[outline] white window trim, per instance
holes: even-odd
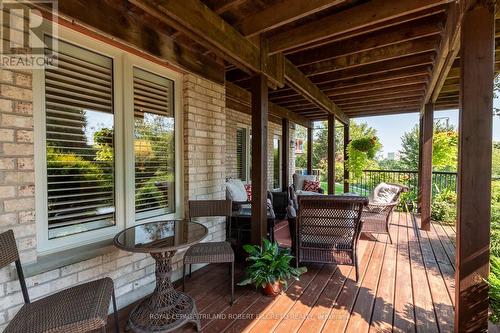
[[[276,134],[273,134],[273,144],[272,146],[274,151],[274,139],[278,139],[278,145],[279,153],[278,160],[279,158],[278,164],[279,168],[278,177],[278,185],[280,185],[276,188],[275,189],[273,185],[273,191],[281,190],[282,186],[282,172],[283,172],[281,163],[283,151],[282,146],[282,136],[279,134],[274,133]],[[274,184],[274,161],[273,159],[273,182]],[[274,159],[274,152],[273,153],[273,157]]]
[[[35,150],[35,201],[37,245],[37,251],[39,255],[44,255],[113,238],[120,231],[135,224],[135,207],[134,156],[132,140],[125,141],[133,132],[133,94],[132,71],[133,66],[145,69],[166,77],[174,81],[175,143],[175,169],[176,193],[175,213],[166,215],[155,219],[184,218],[183,200],[183,189],[184,185],[183,160],[182,75],[165,67],[135,55],[130,54],[123,50],[75,31],[63,26],[59,26],[57,38],[92,51],[105,55],[113,59],[113,85],[115,133],[115,226],[89,231],[54,239],[48,239],[48,222],[46,153],[45,77],[44,70],[33,70],[33,95]],[[149,220],[141,220],[142,224]],[[48,26],[48,21],[43,23]]]

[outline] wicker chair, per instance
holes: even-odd
[[[115,327],[115,332],[119,331],[113,282],[109,277],[85,283],[59,292],[33,302],[30,301],[16,244],[13,231],[9,230],[0,235],[0,269],[14,262],[20,283],[25,304],[21,308],[5,329],[4,333],[38,333],[42,332],[61,333],[70,333],[87,332],[99,330],[104,330],[107,322],[109,305],[112,298],[114,311]]]
[[[295,234],[297,238],[296,249],[297,264],[304,262],[329,263],[355,266],[356,280],[358,282],[358,263],[356,250],[362,224],[361,215],[363,208],[368,202],[367,197],[349,196],[298,196],[298,213]]]
[[[392,240],[389,229],[392,213],[395,207],[400,203],[399,198],[401,193],[408,191],[408,187],[398,184],[382,183],[377,186],[374,192],[370,193],[368,206],[363,211],[362,215],[363,225],[362,232],[372,234],[387,234],[392,245]],[[385,186],[391,188],[394,196],[391,201],[387,203],[381,202],[377,202],[375,198],[378,187],[383,187]]]
[[[211,242],[199,243],[192,246],[187,250],[184,256],[183,271],[183,292],[185,289],[185,266],[189,264],[189,276],[191,276],[191,268],[192,264],[216,263],[230,263],[231,285],[231,299],[230,304],[233,305],[234,295],[234,253],[229,242]],[[232,204],[231,200],[206,200],[192,201],[189,201],[189,215],[190,219],[200,217],[226,217],[227,223],[229,223],[229,231],[232,209]]]

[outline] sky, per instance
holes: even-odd
[[[416,113],[405,114],[385,116],[365,117],[354,119],[358,123],[366,123],[377,130],[377,134],[383,146],[382,151],[383,157],[387,157],[387,153],[400,151],[401,145],[401,138],[404,133],[410,131],[418,122],[420,116]],[[458,110],[447,110],[445,111],[435,111],[434,116],[435,121],[447,121],[458,129]],[[500,117],[495,116],[493,122],[493,141],[500,141]],[[500,98],[496,98],[494,101],[494,106],[500,108]]]

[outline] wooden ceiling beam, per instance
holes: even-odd
[[[301,66],[323,61],[330,59],[367,51],[384,47],[425,37],[438,35],[442,33],[442,27],[438,22],[436,15],[416,22],[412,21],[399,26],[384,29],[355,37],[346,42],[344,40],[323,45],[318,47],[287,55],[287,58],[300,68]]]
[[[413,103],[420,103],[422,100],[422,96],[416,96],[418,97],[406,98],[396,98],[391,100],[383,101],[367,101],[347,102],[343,102],[341,105],[347,109],[351,108],[362,107],[369,107],[388,106],[404,104]]]
[[[365,65],[346,69],[333,73],[329,73],[312,76],[310,78],[313,83],[320,85],[328,82],[337,81],[341,79],[351,79],[365,77],[369,75],[384,74],[393,71],[423,66],[432,64],[434,57],[434,52],[430,52],[422,54],[410,56],[398,59]]]
[[[282,86],[284,81],[283,70],[283,55],[277,55],[272,57],[268,56],[267,43],[261,43],[257,46],[245,38],[233,27],[199,0],[129,0],[129,2],[140,8],[155,18],[185,34],[210,50],[220,55],[237,66],[241,69],[250,73],[262,73],[275,85]]]
[[[338,97],[332,96],[332,99],[336,101],[340,101],[348,99],[364,99],[374,97],[385,97],[392,96],[404,93],[410,93],[423,92],[426,86],[422,84],[415,84],[415,85],[396,88],[392,88],[380,90],[372,91],[364,93],[358,93],[350,95],[343,95]]]
[[[417,107],[410,107],[408,108],[397,108],[393,110],[386,109],[386,108],[361,111],[353,112],[349,112],[349,117],[354,118],[369,117],[374,116],[378,116],[393,115],[409,113],[415,113],[419,112],[419,108]]]
[[[281,52],[295,48],[298,46],[309,44],[372,25],[426,9],[444,4],[451,0],[411,0],[405,1],[383,0],[373,0],[340,12],[288,30],[271,36],[269,40],[271,53]]]
[[[237,104],[233,103],[238,103],[241,107],[239,108],[246,107],[251,112],[251,92],[248,91],[230,82],[226,82],[226,101],[230,100],[230,104],[226,103],[228,108]],[[303,117],[284,108],[280,106],[273,103],[269,103],[269,113],[276,117],[282,118],[286,118],[293,122],[305,127],[310,127],[311,125],[309,121]]]
[[[414,108],[418,110],[419,110],[421,103],[422,102],[409,102],[407,103],[403,103],[393,104],[389,106],[385,106],[379,107],[368,105],[369,106],[355,107],[350,107],[346,108],[347,113],[348,112],[355,112],[368,111],[376,109],[383,109],[392,110],[404,108]]]
[[[390,101],[395,99],[410,98],[423,97],[423,89],[420,90],[412,91],[406,93],[402,93],[386,96],[376,96],[366,97],[359,99],[350,98],[348,99],[342,99],[340,100],[336,99],[337,102],[341,104],[346,103],[360,102],[367,101],[373,102],[384,101]]]
[[[393,60],[409,56],[421,54],[434,51],[438,45],[439,40],[439,36],[432,36],[414,40],[408,41],[390,45],[375,49],[352,54],[342,57],[335,58],[299,67],[307,75],[316,75],[334,72],[349,68],[376,63],[384,61],[393,61]]]
[[[58,4],[58,12],[61,17],[60,24],[68,26],[73,29],[87,34],[91,32],[96,34],[95,39],[99,35],[108,37],[107,42],[119,47],[128,47],[130,52],[144,56],[144,52],[152,56],[157,61],[185,71],[192,72],[220,84],[224,84],[223,66],[211,57],[198,52],[179,43],[165,33],[163,29],[152,22],[144,22],[135,15],[127,15],[128,10],[124,4],[117,4],[112,6],[104,2],[77,0],[65,0]],[[32,3],[44,12],[45,7],[37,6],[36,2]]]
[[[244,3],[247,0],[218,0],[217,3],[216,7],[213,9],[216,14],[220,15]]]
[[[324,90],[325,94],[329,96],[336,96],[367,92],[377,90],[400,87],[417,84],[424,84],[428,82],[428,75],[424,74],[422,75],[416,76],[408,78],[398,79],[383,82],[375,83],[371,83],[360,85],[353,87],[346,87]]]
[[[333,6],[343,3],[346,0],[317,0],[313,1],[295,0],[289,0],[287,1],[280,1],[262,10],[255,14],[245,17],[241,22],[237,24],[237,27],[242,34],[247,37],[257,35],[276,28],[326,9]]]
[[[285,79],[288,85],[313,103],[333,114],[343,123],[348,123],[349,119],[320,89],[305,75],[287,59],[285,59]]]

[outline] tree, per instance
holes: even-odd
[[[500,177],[500,142],[494,142],[493,144],[492,163],[492,175],[496,177]]]
[[[434,124],[433,145],[433,169],[439,171],[456,171],[457,167],[458,145],[458,134],[454,127],[450,125],[439,123]],[[402,147],[400,151],[401,159],[401,166],[407,170],[417,170],[419,162],[419,127],[417,125],[408,132],[404,133],[401,139],[402,141]]]

